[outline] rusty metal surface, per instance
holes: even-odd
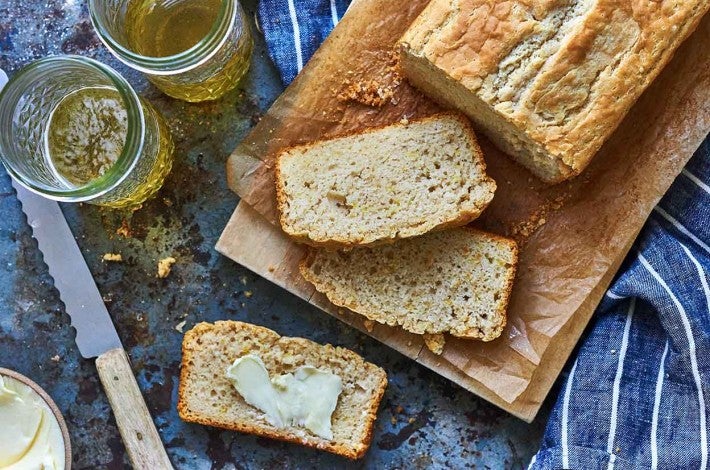
[[[194,105],[171,100],[109,55],[92,31],[85,2],[69,0],[22,1],[0,0],[0,66],[11,75],[23,65],[46,55],[73,53],[94,57],[121,71],[140,93],[164,113],[177,144],[176,164],[160,194],[135,213],[111,211],[87,205],[62,206],[132,360],[140,386],[176,468],[190,469],[285,468],[524,468],[538,445],[550,404],[531,426],[509,416],[381,344],[344,325],[216,253],[213,248],[238,200],[226,187],[224,167],[228,154],[283,89],[259,39],[251,72],[239,88],[217,102]],[[391,382],[381,406],[371,450],[361,462],[349,462],[328,454],[292,445],[180,422],[175,409],[182,335],[175,327],[185,321],[185,331],[197,322],[220,319],[237,319],[264,325],[286,335],[301,336],[350,348],[386,368]],[[121,468],[129,465],[92,361],[81,359],[73,340],[74,335],[5,173],[0,170],[0,365],[24,373],[47,389],[65,416],[72,436],[75,469]],[[171,255],[178,260],[167,280],[156,278],[157,260]],[[122,253],[124,263],[102,263],[103,253]],[[129,237],[116,232],[123,225],[130,228]],[[255,0],[244,5],[253,13]]]

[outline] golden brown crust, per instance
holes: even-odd
[[[540,145],[549,158],[563,165],[556,176],[546,176],[546,182],[558,182],[579,174],[618,125],[641,94],[660,72],[680,44],[695,28],[710,6],[706,0],[683,0],[675,2],[620,2],[613,0],[582,2],[511,0],[496,2],[484,0],[433,0],[399,41],[403,52],[429,61],[443,75],[461,84],[497,113],[498,119],[510,123]],[[538,52],[544,49],[542,43],[551,54],[543,60],[526,62],[531,50]],[[514,75],[510,69],[521,70],[521,63],[526,63],[528,76]],[[521,44],[531,45],[527,50],[515,50]],[[515,53],[514,61],[505,62]],[[570,27],[557,36],[563,27]]]
[[[519,257],[519,252],[517,244],[514,240],[471,227],[462,227],[473,233],[483,234],[501,243],[508,245],[512,252],[511,274],[508,278],[502,293],[504,299],[498,312],[501,317],[501,322],[495,330],[483,335],[479,330],[474,330],[468,335],[451,335],[465,339],[474,339],[488,342],[498,338],[507,324],[507,308],[517,272],[517,268]],[[313,275],[310,268],[315,258],[318,248],[310,248],[299,264],[299,270],[302,276],[320,292],[324,294],[330,302],[339,307],[344,307],[373,321],[384,324],[381,319],[381,312],[366,310],[355,304],[350,300],[335,296],[335,290],[323,285],[320,279]],[[432,331],[425,334],[450,333],[446,331]]]
[[[239,422],[219,422],[198,413],[193,413],[189,408],[186,386],[189,380],[190,368],[189,364],[195,351],[195,344],[199,344],[199,337],[205,332],[224,327],[234,331],[247,329],[262,335],[266,334],[272,337],[274,342],[282,340],[302,343],[304,347],[319,347],[327,350],[328,346],[322,346],[308,339],[282,337],[275,332],[267,328],[247,323],[235,321],[218,321],[214,324],[203,322],[196,325],[184,335],[182,346],[182,356],[177,408],[180,418],[184,421],[270,438],[330,452],[353,460],[363,457],[370,445],[378,408],[387,386],[387,376],[384,370],[374,364],[364,361],[359,355],[352,351],[344,348],[330,348],[348,356],[354,360],[361,361],[371,370],[370,375],[379,375],[380,380],[369,402],[369,408],[364,419],[366,433],[361,442],[356,443],[351,448],[321,439],[306,440],[289,432],[287,429],[276,431]]]
[[[281,162],[288,158],[292,158],[292,152],[306,150],[319,141],[307,143],[286,148],[276,157],[275,172],[276,196],[280,226],[287,235],[296,241],[313,247],[329,249],[347,249],[362,246],[373,246],[390,244],[404,238],[397,234],[392,238],[381,239],[368,243],[360,243],[351,239],[332,238],[327,240],[316,240],[303,233],[291,232],[284,218],[287,201],[281,173]],[[482,172],[486,173],[486,163],[469,119],[463,114],[459,112],[440,112],[404,123],[386,124],[369,128],[361,132],[347,133],[335,136],[327,140],[332,140],[357,135],[365,135],[376,132],[389,127],[405,127],[410,124],[437,120],[444,118],[454,119],[460,123],[474,145],[474,151]],[[438,231],[463,226],[477,219],[486,208],[488,203],[476,206],[475,210],[460,212],[456,218],[444,222],[433,227],[430,231]],[[496,182],[486,174],[481,183],[492,185],[492,192],[496,190]],[[426,233],[422,231],[419,235]]]

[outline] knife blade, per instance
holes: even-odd
[[[76,332],[76,342],[82,356],[86,358],[96,358],[97,371],[110,403],[130,460],[135,469],[173,469],[131,369],[130,363],[110,316],[91,274],[58,203],[34,193],[20,184],[13,178],[12,183],[44,259]]]
[[[83,358],[94,358],[109,350],[123,347],[109,314],[76,242],[57,203],[46,199],[29,191],[13,179],[12,183],[37,243],[67,312],[71,316],[72,325],[76,330],[76,343]]]

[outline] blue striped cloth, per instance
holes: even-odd
[[[260,29],[264,34],[270,56],[279,70],[283,82],[286,86],[293,80],[320,45],[330,33],[347,9],[351,0],[261,0],[258,6],[257,17]]]
[[[529,466],[535,469],[640,469],[705,469],[708,465],[708,413],[710,386],[710,181],[710,138],[707,138],[651,215],[619,275],[599,307],[591,330],[581,346],[550,417],[542,447]]]
[[[621,271],[603,301],[571,367],[549,421],[541,448],[530,464],[532,469],[706,469],[708,464],[708,412],[705,398],[710,389],[710,157],[710,138],[706,140],[651,216]],[[344,0],[260,0],[259,19],[270,53],[286,84],[290,83],[343,14],[348,3]]]

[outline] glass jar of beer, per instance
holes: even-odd
[[[162,185],[171,168],[174,146],[168,129],[161,115],[148,103],[140,99],[128,82],[111,68],[91,59],[75,56],[61,56],[42,59],[17,72],[0,91],[0,159],[11,176],[28,189],[54,200],[69,202],[86,202],[113,207],[129,207],[138,205],[154,194]]]
[[[253,46],[253,40],[245,14],[238,0],[89,0],[89,8],[93,24],[99,36],[109,50],[120,60],[129,66],[146,74],[149,80],[169,96],[191,102],[197,102],[216,99],[235,87],[248,70]]]

